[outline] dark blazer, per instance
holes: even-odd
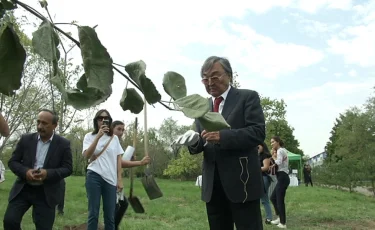
[[[204,156],[202,178],[202,200],[208,203],[211,199],[214,181],[215,167],[217,166],[220,179],[226,195],[231,202],[238,203],[259,199],[264,194],[259,158],[258,160],[257,146],[265,140],[265,120],[258,93],[254,91],[243,89],[237,89],[232,87],[228,93],[223,109],[222,114],[225,119],[232,129],[220,130],[220,144],[215,144],[209,143],[204,147],[204,141],[201,136],[197,145],[189,148],[190,154],[197,154],[203,151]],[[204,130],[198,119],[196,122],[196,131],[200,133]],[[209,99],[212,112],[212,98]]]
[[[44,180],[43,185],[48,205],[52,207],[55,207],[61,199],[62,185],[61,181],[72,174],[72,155],[70,145],[70,141],[54,133],[54,136],[51,142],[42,168],[47,170],[47,178]],[[19,194],[26,182],[26,171],[33,168],[35,161],[38,138],[37,132],[32,134],[26,134],[21,137],[8,163],[8,166],[17,177],[17,178],[10,192],[9,201],[15,198]]]

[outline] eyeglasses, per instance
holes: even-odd
[[[202,80],[201,80],[203,84],[207,85],[209,82],[210,80],[212,83],[216,83],[220,81],[218,80],[222,79],[220,78],[226,74],[227,73],[217,73],[212,76],[207,78],[207,77],[202,78]]]
[[[97,121],[107,120],[111,117],[107,116],[98,116],[97,119]]]

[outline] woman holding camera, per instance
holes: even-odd
[[[112,118],[107,110],[99,110],[96,114],[93,120],[94,131],[85,135],[83,143],[83,156],[90,161],[87,168],[86,187],[88,202],[88,215],[87,230],[98,230],[98,223],[101,197],[103,201],[104,225],[106,230],[115,230],[115,224],[114,217],[116,205],[116,191],[121,191],[123,188],[123,184],[121,175],[122,171],[121,162],[121,156],[124,152],[117,136],[113,134],[110,128],[112,122]]]

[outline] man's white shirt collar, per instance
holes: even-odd
[[[52,135],[49,140],[50,141],[52,141],[53,138],[55,134],[55,133],[54,131]],[[40,135],[39,133],[38,136],[38,141],[41,140]]]
[[[225,101],[228,95],[230,88],[231,90],[231,85],[229,85],[229,86],[225,92],[220,96],[223,97],[223,101]],[[214,97],[212,97],[212,101],[214,102],[216,98]]]

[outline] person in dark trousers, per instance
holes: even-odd
[[[307,164],[305,164],[304,167],[303,171],[304,177],[304,181],[307,188],[308,186],[309,182],[313,188],[313,184],[311,176],[311,166]]]
[[[268,192],[271,182],[272,184],[272,179],[269,174],[270,174],[270,170],[271,160],[269,159],[273,158],[269,152],[267,145],[265,143],[261,143],[263,144],[258,145],[258,151],[262,174],[265,193],[264,194],[261,198],[261,201],[264,207],[266,215],[265,224],[271,224],[272,218],[272,211]]]
[[[187,145],[191,154],[197,154],[203,152],[202,193],[202,200],[206,202],[206,208],[209,225],[210,230],[233,230],[235,225],[237,230],[262,230],[263,226],[260,205],[260,198],[264,193],[260,163],[258,158],[257,147],[259,143],[263,143],[265,138],[265,117],[260,102],[260,98],[257,92],[252,90],[234,88],[231,84],[233,80],[233,72],[229,61],[221,57],[213,56],[206,59],[201,69],[201,82],[210,96],[209,100],[210,112],[220,113],[231,127],[217,131],[207,131],[198,119],[196,119],[196,131],[190,130],[175,140],[172,144]]]
[[[57,206],[57,209],[58,215],[64,215],[64,210],[65,196],[66,184],[65,180],[62,180],[61,183],[61,190],[62,188],[61,195],[61,199]]]
[[[32,214],[36,230],[40,230],[53,229],[54,220],[55,220],[56,207],[61,197],[61,181],[72,174],[72,154],[69,140],[66,139],[54,133],[58,123],[58,118],[57,114],[49,110],[44,109],[38,114],[37,123],[37,133],[28,134],[22,135],[8,163],[9,168],[17,177],[9,195],[9,202],[3,220],[3,230],[19,230],[23,216],[31,206],[33,207]]]
[[[275,165],[270,167],[276,167],[277,164],[277,169],[276,173],[277,179],[277,183],[275,188],[271,196],[271,200],[273,204],[276,214],[278,218],[270,222],[280,228],[286,228],[286,214],[285,201],[286,191],[290,183],[290,179],[288,173],[289,161],[286,149],[284,148],[284,144],[280,137],[274,136],[271,140],[271,147],[277,151],[277,157],[275,161]]]

